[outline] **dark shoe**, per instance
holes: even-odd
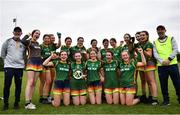
[[[149,96],[147,99],[147,103],[152,104],[153,101],[152,96]]]
[[[134,99],[140,98],[140,97],[136,95],[135,97],[134,95]]]
[[[159,104],[157,100],[153,100],[150,102],[152,103],[150,104],[154,106]]]
[[[147,99],[145,95],[142,95],[140,98],[140,102],[145,103],[147,103]]]
[[[42,103],[44,99],[45,98],[41,97],[40,96],[39,103]]]
[[[20,107],[18,103],[14,103],[14,109],[20,109]]]
[[[162,104],[162,106],[169,106],[170,105],[169,101],[164,101]]]
[[[52,102],[47,99],[44,99],[42,102],[42,104],[51,104]]]
[[[3,107],[3,111],[8,110],[9,109],[8,105],[4,105]]]

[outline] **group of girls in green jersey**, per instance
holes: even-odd
[[[143,31],[139,33],[139,41],[136,45],[134,42],[135,38],[130,36],[127,32],[124,36],[124,41],[120,41],[119,47],[115,38],[111,38],[110,40],[106,39],[102,40],[103,47],[102,49],[97,47],[98,40],[94,39],[91,40],[91,47],[87,49],[83,46],[84,41],[84,37],[78,37],[77,41],[77,45],[71,47],[72,40],[69,36],[65,38],[65,45],[61,45],[61,40],[56,44],[52,43],[51,37],[52,35],[45,34],[43,37],[43,44],[40,45],[41,49],[42,65],[44,66],[40,69],[43,70],[40,75],[40,86],[39,90],[41,98],[40,97],[40,102],[45,103],[49,103],[48,98],[50,94],[52,83],[53,80],[53,87],[52,91],[53,95],[53,101],[51,102],[54,107],[60,106],[63,99],[64,105],[69,105],[72,98],[72,103],[75,105],[82,105],[86,104],[88,99],[91,104],[101,104],[103,95],[104,95],[107,103],[110,104],[135,105],[143,98],[136,98],[137,88],[137,74],[139,71],[142,80],[143,79],[145,80],[141,82],[147,82],[150,91],[149,97],[152,97],[150,102],[153,106],[157,104],[157,88],[154,71],[155,69],[155,61],[152,54],[152,45],[149,41],[149,35],[147,31]],[[30,104],[28,109],[35,108],[35,105],[31,103],[32,95],[27,101],[26,105]],[[60,53],[56,54],[56,49],[61,46]],[[142,89],[144,97],[145,91],[144,86]],[[108,47],[110,42],[111,48]]]

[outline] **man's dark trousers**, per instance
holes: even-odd
[[[19,100],[20,102],[21,87],[22,83],[23,69],[21,68],[4,68],[4,76],[5,76],[4,80],[5,78],[4,83],[4,91],[3,89],[4,93],[3,91],[4,103],[7,107],[8,105],[8,101],[10,93],[10,88],[12,83],[12,79],[14,75],[15,89],[15,104],[18,104]]]
[[[176,95],[178,96],[178,100],[180,104],[180,78],[178,66],[177,64],[173,64],[175,65],[163,66],[159,66],[158,69],[159,78],[161,87],[162,95],[163,93],[163,98],[164,102],[169,102],[168,86],[168,81],[169,75],[173,83],[174,87],[176,91]]]

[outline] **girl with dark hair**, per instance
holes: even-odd
[[[90,57],[90,53],[91,51],[95,51],[97,53],[97,57],[99,61],[101,59],[100,48],[97,47],[97,40],[96,39],[92,39],[91,41],[91,45],[92,47],[87,49],[87,56],[88,60]]]
[[[114,57],[113,55],[113,57],[115,60],[120,61],[121,61],[121,57],[120,59],[121,55],[120,57],[121,47],[122,49],[121,45],[119,46],[117,46],[117,42],[115,38],[111,38],[110,41],[110,45],[113,47],[109,49],[113,52]]]
[[[105,40],[104,38],[102,43],[104,48],[100,50],[101,56],[101,60],[104,61],[106,60],[106,50],[107,52],[109,50],[108,46],[109,48],[109,40],[105,38]]]
[[[155,77],[156,64],[155,59],[153,55],[153,45],[150,41],[149,43],[149,33],[147,31],[144,31],[140,32],[140,35],[142,43],[141,46],[143,50],[143,52],[145,56],[147,64],[144,68],[144,72],[149,88],[150,92],[148,101],[153,105],[157,105],[158,104],[157,97],[158,94],[157,89],[157,85]]]
[[[40,85],[39,89],[40,97],[39,102],[42,103],[46,104],[51,103],[51,102],[52,101],[48,100],[49,92],[51,88],[51,81],[52,83],[51,74],[51,68],[49,67],[43,66],[43,72],[41,72],[40,77]],[[39,46],[41,46],[41,51],[42,49],[41,54],[44,62],[49,56],[50,56],[54,49],[51,46],[51,40],[49,35],[47,34],[46,33],[43,37],[43,43]]]
[[[128,51],[130,54],[130,58],[135,58],[135,49],[134,44],[135,38],[133,37],[131,37],[131,35],[127,33],[125,35],[124,33],[124,38],[125,44],[122,48],[121,51]]]
[[[92,47],[87,49],[87,53],[91,53],[89,52],[93,50],[97,53],[99,49],[98,50],[97,44],[97,40],[96,39],[92,39],[91,41],[91,45]]]
[[[38,30],[33,30],[32,34],[31,35],[33,37],[28,40],[28,39],[30,35],[27,35],[22,39],[22,43],[27,47],[28,51],[28,58],[26,67],[27,75],[27,81],[25,93],[25,101],[26,99],[25,109],[36,109],[36,106],[31,102],[34,91],[36,81],[39,76],[39,74],[42,70],[42,63],[41,52],[41,48],[38,42],[37,43],[37,39],[38,39],[40,35],[40,31]]]
[[[137,84],[138,72],[141,80],[141,88],[142,96],[140,98],[141,102],[146,103],[147,101],[147,99],[145,95],[146,95],[146,81],[144,73],[142,68],[144,67],[137,67],[135,76],[136,86],[136,92],[135,97],[137,97],[138,83]],[[138,48],[141,48],[141,41],[140,32],[136,32],[135,37],[137,41],[138,42],[134,44],[135,50],[137,54],[137,55],[136,57],[137,61],[141,61],[142,59],[141,60],[141,55],[138,51]]]
[[[75,61],[74,57],[73,57],[75,53],[76,52],[80,52],[82,57],[82,60],[83,62],[87,60],[87,54],[85,46],[83,45],[84,41],[84,38],[82,37],[78,37],[77,41],[77,45],[70,48],[70,55],[72,60],[70,61]]]

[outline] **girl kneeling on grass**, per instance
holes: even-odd
[[[79,52],[77,52],[74,54],[75,62],[72,62],[71,65],[71,69],[72,73],[71,71],[72,75],[70,76],[72,76],[70,81],[71,91],[71,95],[73,100],[73,104],[76,105],[81,105],[79,104],[83,105],[86,104],[86,93],[87,95],[86,88],[86,84],[84,72],[85,72],[85,63],[81,61],[82,57],[81,53]]]
[[[106,60],[103,64],[103,73],[102,71],[104,78],[104,89],[106,100],[108,104],[119,104],[119,96],[118,81],[118,77],[117,79],[118,73],[117,75],[118,71],[118,62],[115,60],[113,60],[113,53],[111,51],[107,51],[106,54]]]
[[[96,51],[92,50],[89,54],[90,54],[90,58],[86,63],[87,77],[87,81],[88,91],[91,105],[92,104],[101,104],[101,100],[102,88],[101,80],[99,79],[103,79],[101,73],[100,74],[101,70],[101,62],[97,60],[97,56]]]
[[[119,87],[120,97],[120,101],[122,105],[128,105],[128,106],[137,104],[140,100],[138,98],[134,99],[134,96],[136,92],[135,85],[135,77],[136,67],[144,66],[146,65],[146,61],[144,56],[142,48],[140,48],[139,51],[141,55],[142,59],[142,62],[137,62],[136,60],[132,59],[130,59],[130,55],[129,55],[128,51],[122,51],[121,55],[122,59],[122,63],[119,64],[120,74],[119,82],[120,88]]]
[[[63,51],[61,51],[60,54],[60,60],[56,60],[50,61],[54,57],[56,57],[56,54],[52,53],[50,57],[46,59],[43,63],[44,66],[54,66],[56,71],[56,76],[54,82],[53,95],[54,93],[54,101],[53,99],[52,104],[55,108],[56,107],[60,106],[62,97],[63,99],[64,105],[69,105],[70,103],[70,91],[69,74],[70,66],[67,62],[67,57],[68,59],[67,52]]]

